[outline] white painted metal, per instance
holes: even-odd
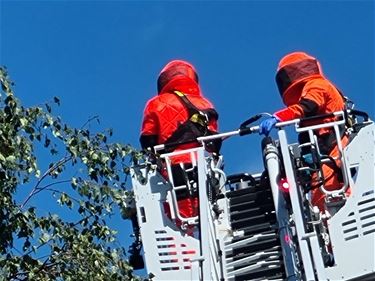
[[[368,280],[375,280],[375,161],[374,157],[375,147],[375,128],[374,124],[370,124],[359,131],[359,132],[345,149],[346,158],[348,165],[356,171],[351,189],[353,193],[348,198],[346,203],[332,218],[328,220],[329,231],[335,260],[335,266],[327,269],[327,274],[330,280],[348,280],[358,278],[362,280],[369,278]]]
[[[303,273],[302,280],[375,280],[375,161],[374,157],[375,143],[375,126],[371,121],[365,122],[360,130],[345,148],[341,147],[339,128],[345,124],[343,112],[337,112],[338,121],[301,128],[299,119],[277,124],[279,138],[278,142],[279,152],[276,148],[264,156],[269,175],[277,216],[281,227],[280,234],[284,231],[284,226],[288,225],[288,214],[277,187],[277,183],[282,166],[290,185],[289,192],[293,212],[289,217],[295,227],[297,238],[294,245],[298,250],[303,268],[296,268],[298,264],[293,260],[291,250],[286,252],[287,258],[284,257],[287,275],[296,281],[297,271]],[[225,173],[217,166],[213,165],[212,158],[207,158],[204,150],[204,142],[211,139],[228,137],[240,134],[241,129],[231,132],[199,138],[203,146],[186,150],[160,155],[165,161],[168,174],[168,181],[163,178],[152,165],[134,166],[131,171],[138,217],[146,261],[147,271],[155,275],[154,280],[235,280],[236,276],[266,266],[270,268],[277,266],[274,258],[278,252],[260,252],[240,260],[221,258],[220,253],[229,254],[238,247],[249,245],[255,241],[267,240],[267,235],[255,235],[232,244],[232,238],[242,234],[233,232],[230,226],[230,214],[228,200],[224,197],[216,202],[219,213],[214,213],[207,196],[207,174],[214,173],[221,181],[219,190],[224,193],[223,182],[226,178]],[[329,126],[334,129],[339,146],[340,153],[338,157],[341,162],[345,182],[340,191],[330,192],[321,185],[321,189],[326,195],[328,201],[346,190],[349,185],[353,193],[343,201],[343,207],[332,213],[327,222],[335,263],[332,267],[324,266],[317,231],[306,231],[303,211],[295,167],[292,161],[290,146],[284,128],[293,124],[297,133],[308,132],[311,144],[318,146],[313,130]],[[198,171],[199,197],[200,212],[198,217],[188,218],[180,217],[175,190],[186,187],[174,187],[171,172],[171,157],[182,154],[189,154]],[[188,234],[184,229],[195,225],[195,235]],[[171,217],[166,216],[164,209],[167,204],[171,209]],[[183,227],[176,227],[175,220],[182,221]],[[258,259],[263,261],[247,266],[245,265]],[[248,128],[250,132],[256,132],[260,127]],[[165,148],[164,144],[155,147],[158,151]],[[282,243],[285,254],[286,245]],[[296,276],[290,271],[296,270]],[[262,260],[269,257],[269,261]]]
[[[221,260],[218,256],[219,250],[217,240],[217,234],[211,209],[206,192],[207,166],[203,147],[170,153],[162,154],[160,158],[165,159],[168,182],[154,169],[141,168],[133,167],[131,174],[132,175],[138,218],[146,260],[147,271],[155,275],[154,280],[221,280],[223,274]],[[171,167],[171,158],[183,154],[190,155],[192,164],[197,166],[199,193],[199,217],[183,218],[179,212],[175,190],[183,188],[174,186]],[[167,204],[171,214],[170,218],[164,213]],[[183,223],[180,229],[173,221],[177,219]],[[184,230],[195,227],[194,235]],[[219,168],[214,166],[214,171],[218,173]],[[224,173],[220,171],[219,176]],[[142,184],[142,178],[145,183]]]
[[[148,272],[155,275],[155,280],[199,280],[199,275],[198,264],[190,261],[199,256],[199,241],[195,238],[186,234],[178,228],[164,213],[164,204],[167,203],[167,192],[171,190],[171,186],[154,170],[140,169],[132,168],[133,187],[139,223],[144,251],[145,261]],[[146,182],[143,184],[135,178],[140,177],[144,177]],[[177,276],[182,279],[176,279]]]
[[[313,267],[312,257],[309,248],[308,238],[308,233],[306,233],[303,221],[302,214],[303,216],[301,204],[299,198],[295,176],[290,157],[290,153],[287,140],[286,135],[284,130],[280,130],[278,133],[281,148],[281,152],[283,156],[283,160],[287,179],[290,186],[289,191],[292,206],[293,210],[293,215],[297,233],[298,240],[298,244],[300,249],[302,262],[304,268],[304,272],[306,280],[315,280],[314,268]],[[312,233],[311,235],[317,235]]]

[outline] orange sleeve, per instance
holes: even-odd
[[[298,104],[296,104],[283,109],[278,111],[273,114],[278,120],[282,122],[292,120],[298,118],[300,118],[304,116],[303,112],[303,108]]]
[[[141,130],[141,135],[158,135],[159,133],[159,117],[158,119],[156,108],[152,108],[155,107],[151,101],[149,101],[146,105],[144,112]]]
[[[325,99],[325,95],[326,91],[324,82],[318,81],[311,81],[306,84],[302,91],[301,97],[298,103],[290,106],[273,114],[278,120],[283,121],[287,121],[299,118],[307,117],[312,116],[319,114],[322,110],[326,103]]]
[[[325,97],[327,92],[327,82],[324,80],[314,80],[309,82],[308,82],[303,89],[301,97],[301,100],[304,99],[312,101],[321,109],[326,103]]]

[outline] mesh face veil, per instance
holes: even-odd
[[[286,55],[281,59],[277,70],[276,77],[275,77],[279,92],[285,104],[294,103],[292,102],[299,98],[295,96],[300,91],[295,91],[300,82],[306,81],[310,78],[316,77],[323,76],[319,62],[313,57],[303,52],[295,52]]]
[[[319,75],[320,73],[319,67],[317,61],[314,59],[303,59],[305,60],[298,61],[285,66],[278,71],[276,75],[276,81],[279,91],[282,96],[290,86],[313,75]]]

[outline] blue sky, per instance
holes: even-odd
[[[100,128],[114,128],[113,140],[139,147],[138,139],[144,105],[156,92],[156,79],[161,68],[171,59],[186,59],[196,66],[204,94],[214,103],[220,116],[219,125],[222,132],[236,130],[242,121],[259,112],[274,112],[283,106],[274,81],[275,71],[280,57],[291,51],[306,51],[320,60],[325,75],[356,103],[357,108],[366,111],[374,118],[374,60],[375,12],[374,1],[129,1],[15,1],[0,0],[0,64],[7,66],[12,78],[16,83],[15,92],[26,106],[39,104],[58,96],[61,100],[61,106],[57,112],[66,122],[79,127],[92,115],[100,115]],[[222,153],[225,159],[225,168],[228,173],[262,171],[260,137],[256,135],[228,139],[223,145]],[[119,220],[119,227],[126,225]]]

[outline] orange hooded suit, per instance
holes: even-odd
[[[210,101],[203,97],[198,82],[198,77],[194,67],[187,62],[180,60],[174,60],[167,64],[162,70],[158,79],[158,95],[148,101],[144,110],[140,141],[143,148],[150,147],[159,144],[163,144],[168,142],[172,135],[188,118],[188,110],[177,95],[173,93],[176,91],[184,93],[188,100],[199,109],[207,114],[209,119],[208,129],[213,132],[217,132],[218,127],[217,124],[218,115]],[[196,144],[187,144],[177,147],[178,150],[196,146]]]
[[[183,142],[191,140],[185,137],[191,138],[193,136],[187,132],[177,135],[175,134],[182,124],[189,119],[189,111],[174,91],[182,92],[192,104],[198,109],[207,115],[208,119],[208,130],[212,133],[216,133],[218,129],[217,121],[218,115],[211,102],[204,98],[201,92],[198,82],[198,76],[194,67],[188,62],[181,60],[173,60],[166,65],[161,71],[159,75],[157,84],[158,90],[158,95],[150,99],[147,103],[144,112],[140,140],[142,148],[152,147],[158,144],[163,144],[167,143],[173,139],[173,142]],[[180,213],[183,217],[191,217],[197,215],[197,197],[191,198],[183,198],[179,197],[178,201]],[[182,155],[173,157],[173,164],[177,164],[181,162],[188,163],[191,161],[189,155]],[[183,144],[177,146],[174,150],[181,150],[198,146],[197,141]],[[218,152],[222,142],[216,142],[213,148],[213,152]]]
[[[324,77],[319,62],[313,57],[303,52],[295,52],[289,54],[282,58],[277,69],[276,80],[278,88],[284,103],[287,107],[274,113],[274,115],[278,121],[286,121],[298,118],[308,117],[326,114],[344,110],[345,104],[342,94],[338,90],[329,80]],[[332,137],[333,131],[329,128],[323,128],[316,131],[320,148],[322,153],[334,157],[338,157],[338,149],[336,144],[332,142]],[[325,181],[325,189],[332,190],[340,189],[342,185],[340,177],[330,165],[324,164],[322,167],[323,174]],[[312,204],[318,206],[322,212],[324,209],[324,195],[319,188],[312,189]],[[346,135],[341,139],[344,147],[348,141]],[[317,175],[313,175],[312,180],[312,186],[317,179]],[[327,122],[333,119],[327,118],[323,121]],[[340,167],[340,162],[336,164]]]

